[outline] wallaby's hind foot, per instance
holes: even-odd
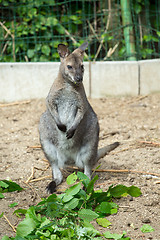
[[[46,189],[49,194],[53,194],[56,190],[56,182],[54,180],[50,182],[46,188]]]

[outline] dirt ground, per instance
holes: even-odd
[[[122,233],[124,229],[131,239],[147,239],[160,240],[160,150],[160,94],[153,95],[134,97],[108,97],[104,99],[90,100],[91,104],[98,116],[100,125],[100,140],[99,145],[103,146],[119,140],[120,146],[99,161],[98,165],[101,164],[100,169],[106,170],[111,169],[113,172],[98,172],[99,179],[96,185],[96,189],[102,188],[104,191],[112,184],[123,184],[128,186],[135,185],[139,187],[143,195],[137,198],[126,197],[116,200],[119,206],[118,214],[106,217],[112,224],[109,230],[113,233]],[[0,213],[3,211],[5,215],[12,225],[16,227],[19,220],[16,216],[11,214],[18,208],[26,208],[39,202],[42,197],[48,197],[45,188],[50,180],[49,178],[33,182],[25,183],[30,176],[33,179],[51,175],[51,170],[44,158],[43,153],[40,148],[35,148],[32,146],[39,146],[38,124],[41,113],[45,110],[45,99],[40,100],[34,100],[15,105],[6,106],[0,105],[0,179],[12,179],[26,189],[18,193],[6,193],[4,199],[0,200]],[[4,216],[0,220],[0,237],[6,234],[9,236],[15,236],[14,232],[7,221]],[[151,233],[142,233],[140,230],[143,224],[149,224],[156,230]],[[18,206],[13,208],[7,206],[14,202],[18,202]],[[115,170],[132,170],[129,172],[114,172]],[[60,191],[65,188],[65,184],[63,183],[58,191]],[[33,176],[31,176],[33,170],[34,170]]]

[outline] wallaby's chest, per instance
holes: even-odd
[[[67,127],[71,126],[75,118],[78,108],[78,101],[76,93],[72,92],[65,90],[67,91],[60,91],[57,99],[56,102],[57,109],[59,117],[62,123],[66,125]]]

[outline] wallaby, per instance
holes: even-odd
[[[46,104],[47,110],[41,115],[39,127],[40,140],[44,153],[51,165],[53,177],[53,181],[47,187],[48,192],[53,193],[58,185],[62,182],[63,178],[60,168],[62,168],[66,165],[75,164],[78,168],[84,169],[84,174],[91,178],[92,167],[99,159],[118,146],[118,141],[112,144],[99,150],[98,151],[99,131],[99,125],[97,117],[87,99],[82,81],[84,72],[83,60],[84,52],[88,45],[88,43],[84,43],[78,48],[71,53],[70,53],[66,45],[60,44],[58,46],[58,51],[61,61],[58,76],[55,80],[50,90],[46,100]]]

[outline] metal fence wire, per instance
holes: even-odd
[[[75,0],[68,0],[64,1],[60,0],[0,0],[0,62],[31,62],[54,61],[59,61],[57,47],[59,43],[63,43],[69,45],[71,51],[85,41],[89,42],[86,60],[95,61],[130,60],[152,59],[160,57],[160,0]]]

